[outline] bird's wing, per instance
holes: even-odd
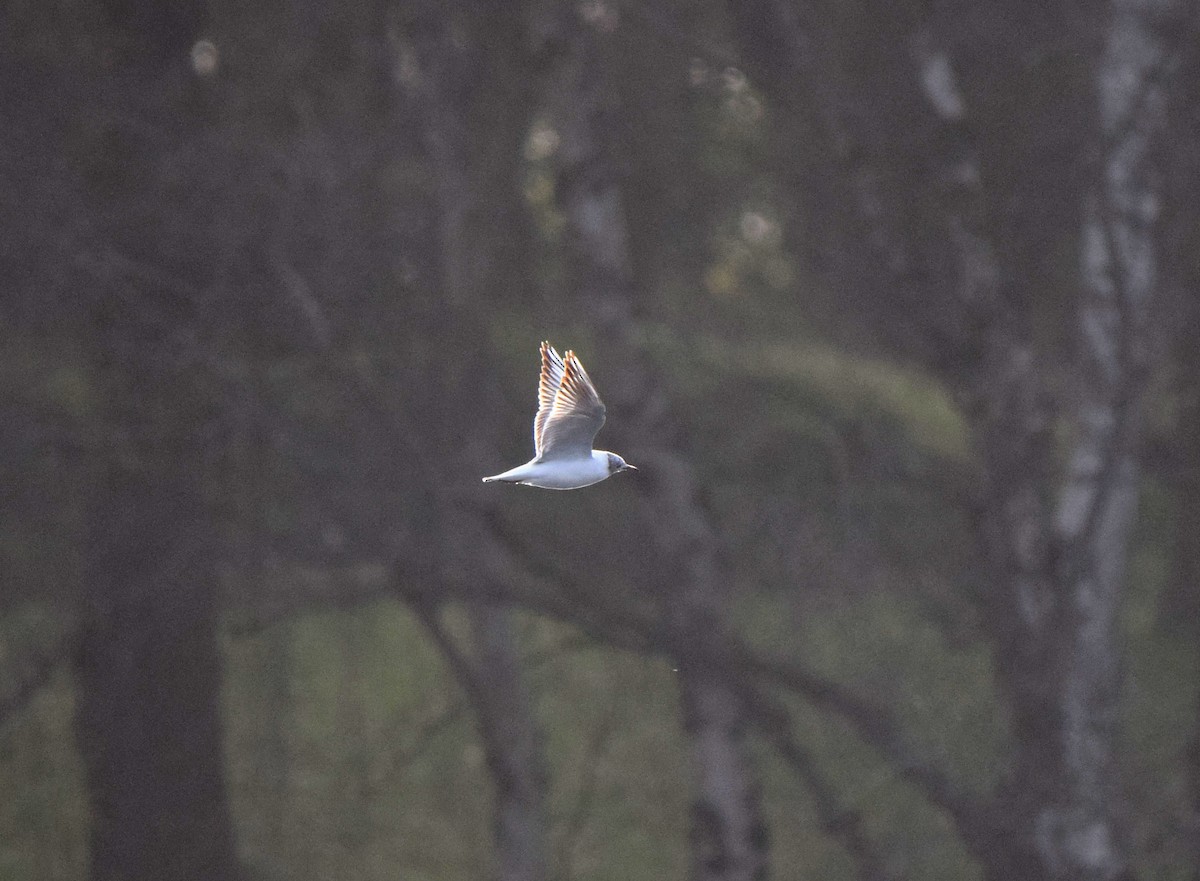
[[[540,346],[541,364],[538,393],[538,409],[534,422],[534,437],[535,455],[540,456],[542,452],[544,427],[554,406],[555,398],[563,379],[565,368],[563,360],[552,346],[547,341],[543,341]]]
[[[583,366],[573,352],[568,351],[565,356],[565,364],[553,404],[548,416],[542,425],[539,452],[539,459],[587,457],[591,455],[593,439],[605,422],[605,408]]]

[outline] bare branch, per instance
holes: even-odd
[[[462,720],[467,704],[461,700],[455,700],[432,717],[419,724],[408,745],[383,754],[383,759],[371,775],[370,784],[375,791],[382,791],[393,786],[396,782],[437,740],[440,735]],[[380,739],[381,744],[395,743],[401,731],[411,728],[411,720],[407,716],[394,722]]]
[[[417,602],[411,605],[413,610],[446,660],[455,678],[466,693],[476,711],[481,717],[481,728],[486,733],[492,726],[493,721],[490,716],[490,702],[475,667],[475,663],[447,631],[440,617],[438,606],[425,602]]]
[[[609,701],[588,743],[580,764],[582,769],[578,795],[572,810],[568,812],[556,862],[563,877],[569,878],[574,875],[573,866],[577,849],[597,798],[600,759],[607,750],[616,729],[618,701],[614,698]]]
[[[755,716],[760,730],[801,780],[810,793],[825,832],[840,843],[854,861],[862,881],[896,881],[900,876],[888,871],[885,859],[865,833],[860,812],[842,804],[831,781],[820,771],[816,759],[793,737],[786,711],[760,692],[747,688],[747,706]]]
[[[332,347],[332,326],[321,304],[313,292],[306,278],[297,270],[280,244],[276,242],[272,249],[273,266],[283,285],[284,289],[303,316],[319,349],[324,352]]]
[[[465,599],[518,604],[580,628],[601,642],[640,654],[661,656],[680,664],[692,664],[708,670],[741,695],[754,681],[779,686],[848,723],[850,728],[891,763],[901,777],[916,785],[932,802],[965,826],[977,828],[981,807],[910,744],[892,710],[873,703],[791,661],[763,657],[739,640],[667,625],[650,611],[641,613],[582,591],[570,573],[558,572],[551,565],[548,589],[538,589],[536,575],[531,590],[529,577],[521,578],[519,567],[506,569],[508,577],[472,583],[445,582],[442,586],[449,594]],[[397,584],[397,590],[418,603],[431,601],[428,593],[408,585]],[[533,566],[546,567],[545,562],[534,557]]]
[[[748,680],[752,677],[781,686],[802,697],[813,705],[843,719],[869,745],[880,752],[896,770],[899,776],[913,784],[934,804],[952,816],[964,832],[978,827],[982,807],[955,784],[943,771],[932,764],[909,742],[900,723],[889,708],[869,701],[840,685],[813,673],[797,663],[761,657],[743,643],[731,641],[728,645],[704,652],[706,663],[716,663],[718,671],[726,670],[731,685],[750,699],[756,695],[746,692]]]

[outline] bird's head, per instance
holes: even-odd
[[[625,471],[632,470],[634,471],[639,470],[634,466],[629,464],[619,455],[610,452],[607,453],[608,471],[610,475]]]

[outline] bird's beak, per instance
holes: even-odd
[[[635,471],[640,470],[635,466],[627,463],[619,470],[623,471],[627,470],[631,470]]]

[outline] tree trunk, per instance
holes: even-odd
[[[476,679],[489,707],[482,717],[487,758],[496,787],[495,831],[497,846],[496,881],[536,881],[547,877],[544,806],[546,779],[540,729],[536,723],[530,694],[525,684],[514,632],[512,611],[503,607],[477,606],[471,609]]]
[[[1174,448],[1178,461],[1173,471],[1176,510],[1170,573],[1159,609],[1159,628],[1174,638],[1191,643],[1195,650],[1200,650],[1200,542],[1196,541],[1200,533],[1200,362],[1195,343],[1200,337],[1200,279],[1188,277],[1184,317],[1175,335],[1175,358],[1179,373],[1179,412]],[[1197,703],[1192,722],[1192,729],[1181,758],[1186,786],[1184,802],[1183,835],[1194,866],[1190,881],[1200,881],[1200,703]]]
[[[97,418],[93,447],[97,460],[87,505],[81,641],[75,660],[78,681],[77,734],[91,800],[91,878],[95,881],[224,881],[238,876],[225,784],[220,709],[221,660],[218,645],[219,602],[214,559],[215,523],[208,499],[215,409],[189,342],[210,318],[199,286],[176,278],[180,265],[201,266],[207,252],[182,206],[201,175],[195,157],[173,154],[165,139],[146,137],[141,120],[151,118],[171,135],[171,146],[197,134],[205,102],[188,64],[188,50],[202,26],[202,7],[197,3],[105,3],[110,29],[98,34],[107,62],[94,72],[103,85],[81,111],[89,140],[71,153],[83,166],[82,210],[89,211],[94,276],[80,285],[93,322],[90,337]],[[191,102],[177,101],[180,93],[194,88]]]
[[[1013,640],[1000,646],[1000,668],[1006,679],[1015,717],[1016,753],[1006,795],[1016,827],[1015,862],[991,876],[1110,880],[1129,876],[1114,750],[1120,679],[1119,613],[1124,590],[1125,563],[1138,496],[1139,466],[1136,447],[1142,421],[1140,407],[1149,365],[1153,300],[1157,291],[1154,233],[1158,198],[1150,162],[1161,126],[1163,100],[1157,79],[1164,56],[1149,4],[1118,2],[1112,8],[1097,72],[1098,112],[1096,139],[1103,147],[1094,185],[1084,194],[1080,301],[1077,310],[1079,355],[1075,362],[1077,389],[1070,399],[1074,431],[1059,492],[1051,507],[1042,505],[1046,489],[997,464],[1013,437],[1038,438],[1041,462],[1049,462],[1048,423],[1036,406],[1010,409],[1024,414],[1014,432],[1000,426],[987,443],[998,502],[991,507],[991,530],[1007,548],[998,561],[1006,577],[1007,609]],[[1011,365],[1031,364],[1027,350],[1011,349]]]
[[[444,478],[474,483],[496,457],[485,427],[496,423],[495,405],[500,400],[485,327],[493,290],[517,289],[527,276],[528,254],[519,174],[521,150],[533,109],[532,77],[523,54],[529,41],[522,18],[501,6],[481,15],[471,4],[450,4],[448,8],[428,7],[417,15],[398,46],[397,80],[421,118],[423,146],[435,174],[440,280],[447,307],[432,332],[463,353],[458,367],[473,379],[468,397],[474,427],[469,436],[440,436],[432,442],[446,464]],[[546,774],[541,737],[517,648],[510,608],[475,604],[470,609],[473,651],[464,653],[441,628],[434,611],[419,609],[472,702],[494,787],[495,881],[541,881],[548,876],[545,820]],[[486,541],[482,502],[434,487],[440,578],[478,579]],[[462,384],[434,391],[464,401]]]
[[[1079,296],[1074,317],[1079,348],[1066,357],[1045,351],[1028,267],[1021,264],[1020,244],[1004,240],[1018,193],[1028,201],[1045,168],[1014,168],[992,153],[985,167],[972,133],[996,128],[996,119],[974,118],[970,97],[1011,108],[1012,71],[1046,41],[1047,55],[1088,44],[1086,35],[1065,32],[1056,12],[1021,32],[1005,30],[1018,19],[949,17],[942,21],[977,74],[964,98],[952,62],[933,28],[897,13],[877,23],[880,35],[852,34],[877,53],[863,67],[893,75],[893,84],[880,90],[889,105],[907,106],[914,91],[937,120],[927,131],[934,198],[927,220],[938,235],[891,214],[892,202],[860,198],[855,161],[846,160],[844,188],[867,224],[885,226],[875,263],[924,270],[922,322],[948,330],[956,348],[937,352],[955,382],[965,360],[976,369],[965,398],[985,473],[977,528],[995,581],[986,601],[998,678],[1013,716],[1013,749],[1009,771],[984,828],[959,827],[964,839],[992,879],[1113,879],[1128,874],[1113,750],[1121,663],[1117,625],[1132,518],[1137,504],[1139,408],[1149,366],[1156,269],[1153,234],[1158,198],[1150,167],[1161,124],[1166,4],[1116,0],[1104,19],[1093,71],[1096,101],[1089,141],[1099,161],[1092,185],[1067,191],[1082,206]],[[837,81],[836,70],[824,70],[805,23],[783,2],[736,4],[735,16],[766,86],[787,100],[813,103],[833,145],[849,140],[851,156],[885,159],[898,145],[888,140],[887,109],[846,104],[847,99],[869,103],[874,93],[840,95],[825,84]],[[913,205],[929,196],[881,166],[874,177],[894,186]],[[1059,469],[1056,430],[1065,420],[1071,422],[1065,469]],[[1044,157],[1045,135],[1035,130],[1018,145],[1032,157]],[[986,27],[991,43],[969,60],[971,27]],[[1052,377],[1068,371],[1077,385],[1059,399]]]
[[[690,836],[692,866],[689,877],[697,881],[757,881],[767,875],[767,849],[766,830],[756,782],[746,756],[745,737],[746,715],[741,699],[716,677],[702,672],[680,668],[680,684],[685,730],[689,737],[695,788]]]
[[[197,457],[186,455],[199,427],[191,419],[137,427],[119,423],[114,429],[130,431],[134,446],[111,451],[113,458],[101,467],[89,505],[82,636],[75,663],[78,679],[77,732],[92,803],[91,874],[92,881],[219,881],[238,877],[226,798],[219,699],[221,666],[217,643],[218,611],[210,519],[206,510]],[[173,409],[161,395],[137,396],[137,412]],[[132,388],[158,385],[147,363],[127,377]]]
[[[625,452],[646,470],[638,478],[647,486],[659,540],[669,562],[655,571],[673,574],[657,589],[674,611],[669,614],[681,646],[698,633],[718,638],[725,625],[729,585],[717,562],[712,528],[698,498],[693,471],[684,459],[668,452],[669,443],[654,444],[669,423],[661,391],[653,380],[653,368],[639,351],[634,335],[635,289],[622,190],[605,132],[611,131],[612,90],[604,75],[599,27],[574,16],[564,23],[570,47],[563,63],[555,110],[561,131],[559,195],[567,219],[576,301],[598,329],[612,362],[606,396],[631,437],[637,434],[639,446]],[[694,774],[691,831],[691,878],[695,881],[751,881],[767,877],[767,836],[755,774],[745,750],[746,714],[740,697],[719,677],[679,659],[680,696]]]

